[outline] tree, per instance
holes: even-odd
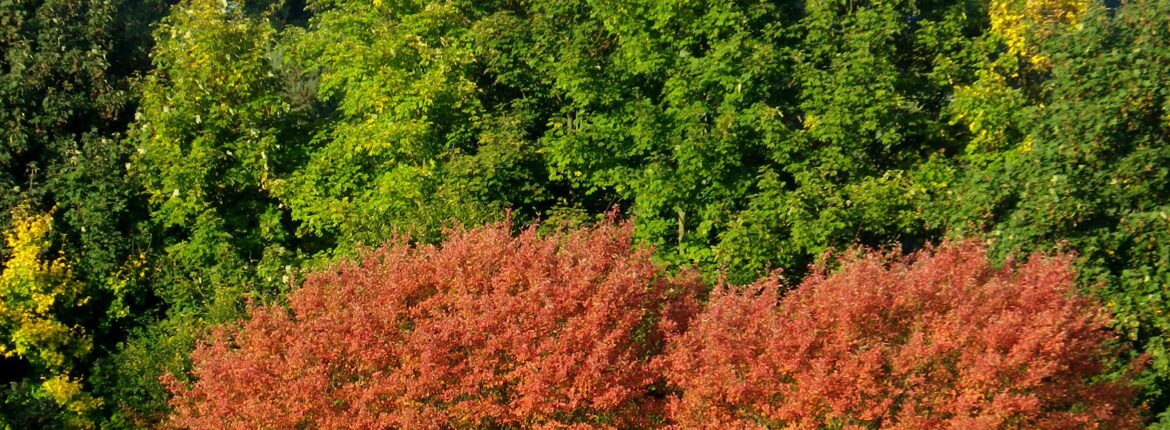
[[[642,1],[634,2],[546,2],[527,15],[526,31],[503,34],[529,44],[500,43],[504,64],[522,64],[538,76],[523,93],[540,94],[549,110],[546,128],[538,140],[554,177],[570,182],[577,206],[591,210],[617,202],[630,209],[640,239],[661,249],[660,257],[676,263],[714,261],[712,247],[758,187],[760,168],[769,162],[769,149],[790,137],[790,108],[795,104],[790,53],[798,32],[795,28],[799,15],[796,5],[765,2],[707,1],[700,2]]]
[[[247,321],[223,326],[194,353],[193,384],[171,383],[175,396],[171,424],[186,428],[254,427],[258,426],[352,428],[610,427],[648,426],[660,411],[661,383],[649,363],[668,335],[679,333],[696,310],[698,282],[692,274],[670,276],[650,260],[650,251],[632,247],[630,226],[605,223],[592,228],[540,237],[530,227],[514,238],[507,223],[451,232],[442,245],[412,247],[399,238],[395,244],[364,255],[360,262],[346,263],[312,276],[302,289],[292,292],[286,306],[254,306]]]
[[[27,203],[39,212],[58,206],[58,227],[75,252],[80,277],[88,283],[99,284],[122,264],[129,253],[125,233],[131,231],[134,218],[126,209],[136,205],[124,176],[129,151],[119,137],[127,122],[130,108],[127,80],[144,66],[135,62],[134,48],[127,39],[139,36],[159,7],[153,2],[131,6],[116,0],[55,0],[34,2],[21,0],[0,5],[0,18],[5,24],[0,33],[0,48],[5,54],[6,65],[0,74],[0,169],[0,200],[5,218],[12,208]],[[119,22],[128,15],[147,16],[131,23]],[[133,15],[124,9],[135,9]]]
[[[878,245],[899,241],[911,247],[939,233],[924,226],[922,204],[947,187],[947,171],[937,167],[964,146],[968,136],[949,124],[943,114],[957,85],[974,81],[987,24],[985,6],[976,2],[849,2],[808,2],[797,26],[799,37],[792,49],[792,90],[799,92],[796,104],[782,111],[790,119],[787,135],[768,146],[768,163],[760,168],[755,192],[745,198],[750,203],[729,222],[716,247],[723,263],[751,276],[739,280],[752,280],[770,267],[781,268],[798,275],[814,257],[829,249],[854,243]]]
[[[91,427],[91,413],[102,404],[87,393],[78,377],[78,366],[91,349],[91,339],[82,326],[69,323],[82,313],[89,297],[84,296],[83,285],[75,279],[70,265],[61,257],[49,260],[44,258],[48,250],[52,218],[50,214],[41,215],[30,213],[28,206],[18,206],[12,215],[13,227],[4,235],[11,256],[5,262],[0,278],[0,356],[7,367],[20,368],[23,363],[31,369],[26,374],[9,375],[7,368],[5,378],[16,377],[9,387],[5,387],[0,403],[0,426],[48,426]],[[36,412],[31,414],[19,409],[30,409]]]
[[[150,198],[151,216],[161,233],[161,247],[165,247],[169,289],[157,293],[174,306],[199,306],[216,295],[214,289],[221,286],[254,283],[253,270],[263,257],[286,258],[291,251],[284,246],[286,234],[277,202],[269,196],[269,180],[282,155],[277,140],[288,104],[280,96],[280,78],[269,55],[275,44],[276,32],[264,15],[254,16],[237,2],[194,0],[176,6],[157,30],[158,43],[152,55],[155,67],[142,85],[140,106],[131,137],[138,147],[130,169]]]
[[[91,397],[91,360],[101,357],[125,327],[131,306],[143,299],[137,280],[143,256],[136,223],[141,220],[140,202],[125,176],[130,150],[121,138],[133,106],[127,81],[145,67],[138,54],[148,47],[136,45],[165,5],[160,1],[130,2],[118,0],[17,0],[0,3],[0,51],[5,56],[0,69],[0,227],[16,236],[42,234],[0,250],[0,257],[9,262],[9,288],[2,298],[14,307],[9,317],[24,321],[8,332],[25,343],[11,346],[9,359],[5,361],[0,396],[4,423],[19,428],[78,426],[89,424],[101,402]],[[45,263],[43,276],[28,273],[33,261],[51,250],[58,250],[68,258]],[[53,303],[22,308],[34,291],[34,296]],[[56,275],[67,276],[69,280],[49,280]],[[57,358],[39,357],[42,352]]]
[[[525,101],[538,122],[533,137],[554,180],[568,185],[562,206],[592,212],[616,203],[631,209],[640,239],[663,250],[662,259],[727,270],[734,281],[749,281],[773,266],[799,271],[825,248],[857,240],[877,244],[900,238],[912,243],[937,233],[923,228],[920,203],[939,188],[935,170],[919,171],[919,165],[963,147],[963,131],[941,114],[956,84],[975,80],[980,36],[988,24],[980,2],[888,2],[870,5],[836,2],[800,4],[722,1],[684,2],[547,2],[502,10],[478,22],[491,91]]]
[[[1103,377],[1116,354],[1107,313],[1094,301],[1077,294],[1071,258],[1034,256],[1026,263],[1006,262],[1001,269],[991,265],[983,245],[971,241],[945,244],[904,257],[876,251],[856,251],[842,259],[840,271],[830,274],[821,266],[794,290],[780,298],[777,279],[769,278],[741,290],[724,289],[716,292],[689,331],[672,341],[664,360],[667,380],[682,393],[671,400],[667,416],[680,428],[1139,428],[1141,411],[1133,405],[1135,391],[1125,378]]]
[[[0,167],[4,172],[0,193],[5,212],[21,203],[25,193],[39,196],[52,164],[69,155],[78,141],[105,131],[104,122],[115,120],[124,100],[124,94],[107,75],[109,64],[105,57],[109,47],[109,33],[115,6],[110,0],[65,0],[33,1],[17,0],[0,4],[0,19],[4,24],[0,32],[0,47],[5,57],[5,67],[0,70],[0,126]]]
[[[453,220],[473,224],[499,219],[505,208],[515,207],[514,215],[527,218],[548,199],[543,185],[547,176],[533,145],[524,138],[534,121],[528,105],[485,91],[481,84],[492,80],[477,66],[478,20],[498,6],[493,2],[385,2],[322,0],[308,4],[315,14],[307,30],[289,33],[283,48],[291,65],[314,74],[314,99],[322,117],[300,165],[272,188],[301,224],[301,233],[332,239],[346,250],[359,243],[377,245],[393,236],[395,229],[412,231],[418,239],[437,240],[442,227]]]
[[[141,325],[132,328],[110,357],[99,364],[105,395],[112,397],[113,425],[152,427],[166,414],[168,395],[157,379],[164,373],[185,370],[195,339],[210,324],[237,319],[244,314],[245,297],[275,294],[282,289],[299,257],[287,213],[270,193],[271,180],[284,165],[286,153],[280,145],[295,146],[296,140],[281,140],[289,122],[296,119],[282,93],[283,73],[273,55],[277,37],[276,9],[282,2],[245,2],[209,0],[190,0],[177,4],[155,30],[155,45],[150,54],[154,67],[137,86],[139,105],[127,139],[134,152],[126,167],[140,193],[145,194],[149,219],[144,224],[149,241],[142,247],[150,251],[145,306],[137,317]]]

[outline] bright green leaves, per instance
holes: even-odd
[[[133,131],[137,154],[130,168],[150,196],[155,224],[169,232],[163,241],[172,269],[167,274],[197,286],[239,284],[246,281],[248,266],[260,260],[263,255],[283,249],[284,232],[260,229],[261,216],[275,210],[276,202],[268,197],[272,177],[280,162],[282,142],[277,140],[290,106],[280,95],[282,80],[278,60],[270,53],[276,42],[276,31],[265,18],[245,14],[242,4],[197,0],[178,5],[157,31],[159,43],[153,55],[156,68],[141,87],[142,102]]]
[[[231,193],[258,189],[270,170],[268,155],[275,147],[273,125],[286,107],[277,94],[277,81],[268,52],[276,33],[265,20],[241,15],[218,1],[193,1],[176,8],[157,31],[161,41],[153,54],[156,68],[142,89],[143,98],[136,130],[139,145],[136,169],[166,225],[182,225],[207,207],[207,203],[231,197]]]
[[[449,218],[461,218],[438,195],[444,194],[446,163],[474,150],[473,134],[482,112],[470,68],[473,62],[464,7],[457,4],[436,4],[414,9],[389,10],[362,2],[332,2],[331,7],[322,9],[308,30],[293,37],[291,47],[304,69],[321,69],[319,93],[323,103],[336,105],[335,117],[324,124],[306,163],[277,188],[278,194],[292,209],[293,217],[302,222],[306,233],[337,237],[341,243],[377,243],[388,238],[394,226],[418,226],[420,235],[433,234]],[[483,221],[473,216],[466,221]]]
[[[248,297],[265,297],[288,285],[288,268],[297,258],[287,223],[288,215],[269,194],[295,140],[285,132],[298,118],[285,84],[296,74],[284,68],[284,62],[276,50],[278,32],[270,18],[276,9],[236,1],[192,0],[177,4],[156,29],[157,45],[151,54],[155,69],[139,85],[140,105],[129,135],[135,151],[128,167],[133,178],[149,197],[152,258],[149,283],[158,304],[151,315],[163,321],[143,320],[151,325],[139,331],[102,365],[106,392],[142,401],[116,404],[115,423],[152,426],[165,410],[165,399],[156,378],[163,370],[180,371],[185,364],[184,349],[191,347],[206,323],[237,319]]]

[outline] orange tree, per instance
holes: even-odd
[[[541,237],[531,228],[514,238],[508,225],[499,224],[470,231],[454,231],[441,246],[412,247],[403,242],[366,254],[362,260],[311,276],[303,288],[290,294],[288,306],[254,307],[246,322],[221,327],[194,354],[193,385],[171,381],[174,394],[172,424],[184,428],[357,428],[606,427],[648,427],[660,415],[664,387],[648,359],[662,349],[665,336],[679,333],[697,309],[697,278],[688,274],[669,276],[650,260],[650,250],[631,248],[631,226],[606,223],[593,228]]]
[[[901,259],[877,252],[851,255],[835,275],[819,269],[795,290],[779,299],[776,280],[763,280],[747,291],[716,293],[687,333],[673,342],[664,362],[667,380],[683,392],[670,403],[668,415],[680,428],[1137,428],[1140,422],[1139,410],[1133,406],[1134,389],[1126,380],[1101,377],[1116,352],[1107,344],[1114,339],[1105,329],[1109,316],[1092,300],[1075,295],[1074,273],[1068,257],[1034,257],[1024,265],[1011,262],[998,269],[989,264],[984,247],[973,242],[948,244]]]

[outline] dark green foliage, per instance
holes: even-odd
[[[53,240],[83,285],[84,305],[53,317],[67,325],[82,328],[87,335],[94,335],[96,351],[74,365],[74,377],[86,378],[86,361],[103,354],[110,335],[121,331],[131,305],[146,292],[137,286],[136,262],[141,260],[134,236],[141,206],[135,188],[125,180],[129,148],[119,139],[133,107],[127,94],[128,79],[142,67],[135,59],[150,46],[147,21],[165,11],[165,5],[152,2],[131,2],[116,0],[59,0],[37,1],[15,0],[0,2],[0,160],[0,227],[8,231],[12,207],[27,203],[34,212],[44,213],[55,207]],[[14,357],[7,359],[0,415],[6,424],[20,428],[45,428],[84,423],[50,399],[31,392],[46,376]]]
[[[574,8],[549,6],[522,28],[533,28],[536,45],[549,48],[526,59],[551,85],[547,97],[554,110],[541,142],[554,175],[570,182],[586,209],[620,203],[635,217],[639,237],[656,246],[677,251],[668,260],[712,262],[714,245],[730,220],[747,204],[746,198],[758,189],[757,177],[768,162],[769,149],[790,138],[795,119],[788,116],[794,103],[792,44],[799,35],[795,28],[798,11],[790,5],[724,2],[640,2],[632,4],[611,1],[586,12],[584,3]]]
[[[795,46],[793,86],[801,98],[788,114],[800,120],[785,139],[774,142],[767,153],[770,163],[761,170],[757,193],[749,197],[749,207],[735,218],[719,245],[731,267],[751,269],[754,276],[769,265],[797,271],[824,250],[854,241],[881,245],[897,239],[910,245],[932,237],[933,232],[923,228],[920,204],[945,184],[931,163],[932,158],[947,157],[961,147],[963,134],[944,120],[943,113],[954,87],[973,80],[976,64],[971,53],[985,49],[979,38],[986,25],[983,7],[977,2],[886,2],[867,7],[850,3],[809,3],[799,24],[802,40]]]
[[[104,125],[116,121],[125,101],[125,95],[107,74],[110,37],[116,4],[108,0],[60,0],[36,1],[14,0],[0,3],[0,50],[4,57],[0,71],[0,167],[0,203],[6,210],[28,197],[39,198],[50,192],[45,186],[72,156],[80,158],[82,147],[106,144],[101,138],[117,128]],[[4,225],[8,224],[6,211]]]
[[[7,382],[0,390],[0,428],[8,429],[25,428],[70,428],[72,416],[50,398],[35,395],[39,384],[28,380],[24,380],[16,382]]]

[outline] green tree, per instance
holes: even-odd
[[[0,49],[4,51],[6,66],[0,70],[0,165],[0,203],[6,210],[28,200],[39,210],[60,206],[60,222],[70,244],[78,247],[81,276],[89,282],[110,273],[126,254],[118,234],[129,230],[128,223],[118,221],[132,198],[124,179],[127,152],[116,135],[126,126],[127,96],[125,91],[128,77],[140,69],[134,62],[130,39],[141,33],[145,23],[118,25],[115,21],[128,15],[131,8],[140,16],[159,8],[108,0],[52,0],[48,1],[11,1],[0,5],[0,19],[5,23],[0,33]]]
[[[324,117],[302,164],[286,177],[276,180],[273,190],[301,224],[300,235],[318,236],[349,247],[357,243],[377,244],[390,238],[394,230],[409,231],[422,239],[434,240],[443,225],[455,220],[472,225],[500,217],[503,208],[512,206],[527,214],[545,198],[543,167],[530,140],[524,137],[535,119],[524,101],[500,97],[479,84],[492,80],[477,63],[478,19],[494,7],[494,2],[384,2],[324,0],[309,2],[314,16],[308,29],[287,35],[288,56],[299,70],[318,71],[316,92]]]
[[[106,129],[100,123],[115,119],[124,98],[123,93],[106,79],[109,29],[115,6],[110,0],[69,0],[25,1],[6,1],[0,7],[0,52],[4,53],[4,67],[0,69],[0,121],[0,167],[5,171],[0,180],[0,203],[7,208],[15,207],[26,193],[41,193],[51,162],[63,157],[81,141]]]
[[[791,121],[784,117],[795,101],[791,95],[793,62],[787,54],[793,43],[797,12],[792,5],[722,1],[698,2],[645,2],[546,2],[531,19],[532,39],[537,48],[529,51],[519,50],[549,84],[546,97],[552,111],[540,142],[555,177],[569,181],[581,207],[594,211],[616,203],[629,208],[641,240],[673,252],[662,254],[670,261],[711,262],[711,248],[734,214],[745,208],[746,197],[755,191],[759,170],[767,161],[768,147],[788,137]]]
[[[241,315],[246,298],[272,294],[282,288],[296,259],[287,214],[270,194],[270,179],[281,164],[281,146],[296,142],[281,141],[291,106],[281,97],[282,77],[272,53],[277,41],[277,3],[194,0],[177,4],[155,30],[155,45],[150,55],[154,67],[137,88],[139,106],[127,138],[134,152],[126,168],[148,199],[149,269],[144,274],[155,302],[138,316],[144,323],[99,366],[104,392],[114,406],[112,426],[151,426],[165,413],[167,398],[157,380],[164,372],[182,370],[196,339],[207,323],[234,319]]]
[[[288,104],[280,97],[280,81],[270,55],[277,33],[265,16],[253,16],[235,2],[194,0],[177,5],[157,29],[158,44],[152,54],[155,67],[140,88],[141,103],[130,135],[137,152],[129,169],[147,193],[165,256],[161,267],[168,277],[159,293],[171,306],[198,307],[215,296],[215,288],[249,288],[253,277],[248,272],[266,255],[277,259],[288,254],[278,206],[269,195],[269,181],[279,157],[279,133]]]
[[[521,13],[498,16],[488,63],[503,81],[542,106],[547,125],[537,139],[554,178],[570,182],[570,204],[592,211],[617,203],[630,208],[642,240],[673,251],[666,259],[725,268],[735,281],[747,281],[772,266],[799,271],[822,250],[858,240],[876,245],[897,239],[915,241],[933,235],[922,227],[920,204],[949,173],[942,168],[918,168],[934,157],[946,157],[963,146],[965,134],[942,114],[955,85],[973,81],[985,45],[979,37],[987,26],[986,12],[978,2],[934,2],[773,4],[768,2],[544,2]]]
[[[786,114],[798,121],[785,138],[770,146],[769,163],[760,170],[758,192],[749,197],[749,208],[737,215],[718,247],[733,267],[745,267],[757,273],[769,265],[799,271],[815,255],[853,241],[876,245],[898,240],[911,246],[935,235],[923,226],[921,203],[947,186],[948,170],[938,166],[963,146],[967,135],[949,125],[944,112],[955,86],[973,80],[981,51],[987,48],[979,40],[987,25],[983,6],[976,2],[921,2],[909,1],[864,3],[827,1],[808,3],[798,26],[801,38],[791,54],[794,61],[793,88],[799,92],[799,103]]]

